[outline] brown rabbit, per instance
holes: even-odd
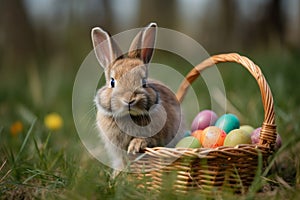
[[[92,39],[96,56],[100,64],[104,69],[106,81],[106,85],[99,89],[96,95],[95,100],[97,111],[97,125],[101,137],[105,144],[105,148],[112,162],[112,166],[115,170],[113,176],[125,167],[128,153],[133,154],[143,151],[146,147],[163,146],[174,146],[181,137],[183,131],[181,111],[180,105],[174,93],[168,87],[157,81],[148,79],[148,67],[153,53],[157,27],[155,23],[151,23],[140,31],[134,39],[129,49],[127,56],[123,55],[120,49],[108,33],[97,27],[92,29]]]

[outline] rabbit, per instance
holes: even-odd
[[[94,99],[97,111],[96,118],[96,124],[108,155],[112,162],[112,167],[114,168],[113,177],[117,176],[121,170],[123,170],[128,163],[128,154],[133,155],[140,153],[147,147],[163,146],[174,147],[178,140],[182,137],[184,125],[180,105],[174,93],[166,86],[158,81],[148,78],[148,68],[153,55],[157,29],[156,23],[150,23],[148,26],[143,28],[135,37],[130,45],[128,53],[124,55],[116,43],[107,32],[98,27],[93,28],[91,33],[94,50],[97,59],[99,63],[104,69],[106,82],[104,86],[97,91]]]

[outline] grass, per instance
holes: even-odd
[[[136,189],[126,181],[126,175],[122,175],[114,182],[110,180],[111,170],[90,155],[81,142],[76,132],[72,116],[71,100],[72,90],[76,69],[67,68],[62,70],[56,66],[66,64],[61,59],[43,70],[37,66],[30,66],[17,72],[8,68],[1,69],[6,75],[1,75],[0,98],[0,199],[123,199],[133,193]],[[256,53],[249,56],[261,67],[271,87],[275,100],[276,120],[279,132],[283,139],[283,147],[270,159],[269,166],[261,173],[265,176],[257,176],[250,190],[244,195],[238,195],[226,193],[213,197],[217,199],[298,199],[300,195],[299,189],[300,183],[300,158],[299,153],[300,147],[299,143],[300,137],[299,125],[300,109],[299,103],[300,95],[296,89],[300,82],[298,68],[300,61],[296,51],[282,56],[277,52],[262,56]],[[245,118],[244,122],[258,127],[262,121],[263,111],[260,101],[258,88],[254,80],[242,69],[233,64],[220,65],[220,70],[225,82],[227,97]],[[201,199],[201,194],[190,193],[184,196],[175,195],[172,190],[151,196],[147,192],[146,199]],[[44,123],[44,117],[51,112],[59,112],[65,124],[58,130],[49,130]],[[200,107],[205,108],[210,106],[207,89],[203,81],[199,80],[194,87],[199,93]],[[187,63],[182,60],[177,60],[164,55],[156,58],[164,60],[171,66],[178,67]],[[20,133],[12,135],[10,128],[15,121],[21,121],[23,127]],[[65,78],[62,73],[71,74]],[[51,80],[56,77],[55,81]]]

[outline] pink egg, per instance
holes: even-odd
[[[281,147],[282,143],[282,141],[281,137],[277,132],[277,136],[275,146],[275,150],[277,150]]]
[[[259,139],[260,135],[261,127],[257,128],[251,133],[251,138],[252,144],[258,144],[259,143]]]
[[[192,123],[191,130],[193,133],[196,130],[203,130],[208,127],[214,125],[214,124],[218,118],[217,114],[214,112],[210,110],[204,110],[200,112],[199,112],[197,116],[194,119]]]
[[[259,143],[259,139],[261,130],[261,127],[260,127],[256,129],[251,133],[251,136],[252,144],[257,144]],[[281,137],[278,133],[277,136],[275,144],[275,150],[279,149],[280,148],[282,143]]]

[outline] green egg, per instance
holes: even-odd
[[[192,136],[189,136],[185,137],[178,142],[176,146],[177,149],[179,147],[184,148],[200,148],[201,146],[201,145],[198,139]]]
[[[252,143],[251,138],[251,134],[250,134],[245,131],[241,129],[235,129],[228,133],[224,141],[224,146],[228,146],[233,147],[240,144],[250,144]]]
[[[254,128],[252,126],[248,125],[244,125],[240,126],[240,128],[241,129],[245,131],[250,134],[254,131]]]

